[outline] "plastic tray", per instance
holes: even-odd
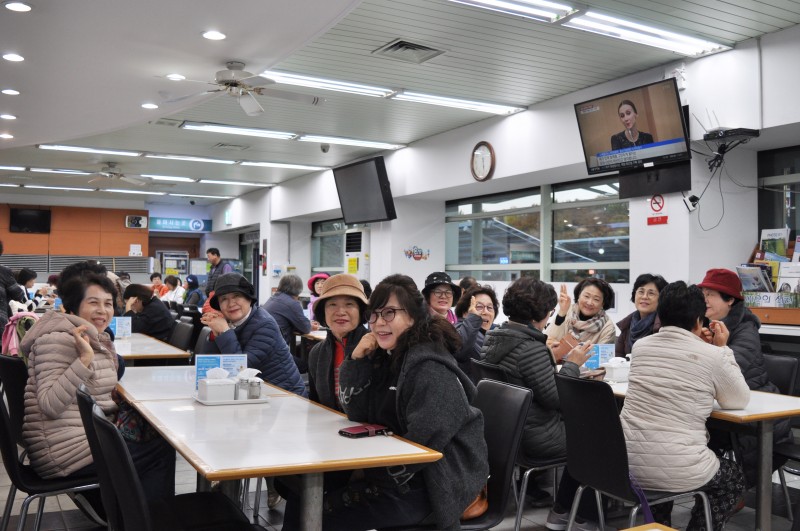
[[[260,404],[267,403],[270,401],[270,397],[265,395],[258,399],[236,400],[210,401],[203,400],[199,398],[196,392],[193,396],[194,400],[204,405],[210,406],[227,405],[237,405]]]

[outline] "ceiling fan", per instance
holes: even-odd
[[[90,183],[100,182],[104,180],[108,180],[115,181],[113,180],[123,181],[140,186],[146,185],[146,180],[132,176],[128,176],[120,172],[117,168],[117,162],[106,162],[104,167],[100,171],[93,174],[93,178],[87,182]]]
[[[275,84],[273,80],[253,74],[244,70],[245,63],[238,61],[229,61],[225,63],[226,69],[216,72],[214,81],[207,81],[187,80],[215,85],[217,88],[174,98],[169,98],[169,93],[161,92],[162,97],[168,98],[163,103],[174,103],[198,96],[215,93],[226,93],[231,96],[237,98],[239,104],[248,116],[257,116],[265,111],[254,95],[273,97],[311,105],[319,105],[325,102],[325,98],[265,87],[266,85]]]

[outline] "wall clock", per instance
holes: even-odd
[[[482,141],[477,143],[472,150],[470,163],[472,175],[474,179],[480,182],[486,181],[492,177],[495,167],[496,160],[495,153],[491,145],[488,142]]]

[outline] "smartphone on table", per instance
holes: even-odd
[[[350,438],[358,438],[369,437],[379,435],[390,435],[391,433],[387,427],[377,424],[364,424],[340,429],[338,433],[342,436]]]

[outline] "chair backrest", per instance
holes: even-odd
[[[185,315],[181,315],[178,319],[180,323],[181,322],[186,323],[191,325],[195,324],[192,316]]]
[[[211,328],[204,326],[201,331],[199,335],[195,344],[194,351],[192,351],[196,354],[203,354],[208,353],[207,346],[209,342],[209,336],[211,332]]]
[[[177,322],[174,327],[168,342],[172,345],[182,350],[188,350],[190,347],[191,338],[193,330],[193,325],[182,322]]]
[[[173,310],[169,310],[169,312],[173,320],[177,320],[179,316],[177,311]]]
[[[480,381],[477,387],[478,391],[472,405],[482,410],[484,422],[484,434],[487,445],[490,475],[488,486],[489,509],[484,516],[483,525],[495,521],[499,522],[504,518],[511,489],[515,465],[515,456],[517,455],[527,414],[532,398],[532,393],[529,389],[498,381],[486,379]]]
[[[508,374],[502,366],[481,360],[471,359],[472,374],[480,380],[487,379],[503,382],[509,382]]]
[[[96,402],[86,389],[85,385],[81,384],[76,392],[76,396],[79,410],[101,487],[100,491],[103,505],[106,513],[106,520],[112,530],[121,531],[125,528],[120,517],[116,492],[113,479],[109,474],[107,465],[104,461],[104,455],[98,439],[92,418],[92,412]]]
[[[92,409],[92,421],[97,438],[102,459],[95,461],[98,467],[103,466],[107,478],[114,478],[113,489],[121,519],[124,523],[125,529],[141,531],[150,531],[152,526],[149,514],[149,510],[142,487],[124,440],[115,426],[108,420],[100,407],[95,404]],[[101,490],[106,490],[102,474],[100,478]]]
[[[24,446],[22,436],[22,428],[24,420],[24,395],[28,377],[28,371],[23,358],[10,356],[0,355],[0,382],[2,382],[8,404],[8,412],[10,419],[10,424],[11,434],[16,443]]]
[[[7,408],[3,399],[5,395],[5,389],[0,390],[0,454],[7,473],[13,485],[19,489],[25,491],[21,467],[23,466],[19,461],[19,450],[14,436],[12,424]]]
[[[630,485],[627,450],[616,401],[611,387],[605,382],[556,374],[556,382],[562,414],[565,423],[567,454],[567,465],[570,475],[580,483],[625,500],[633,501],[637,498]]]
[[[183,316],[184,310],[184,305],[180,303],[176,303],[174,308],[178,313],[179,316]]]
[[[790,395],[794,392],[798,369],[798,359],[792,356],[788,356],[767,354],[763,354],[765,365],[769,380],[778,387],[781,394]]]

